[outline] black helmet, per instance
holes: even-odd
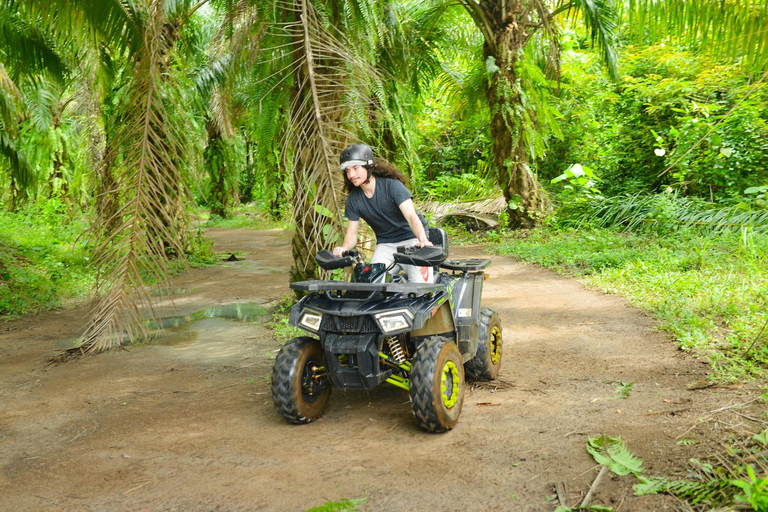
[[[373,164],[373,151],[367,144],[355,144],[348,147],[341,153],[340,160],[340,165],[341,169],[346,169],[347,167],[357,165],[368,166]]]

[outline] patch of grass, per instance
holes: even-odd
[[[343,499],[336,502],[327,502],[324,504],[307,510],[306,512],[354,512],[357,510],[356,506],[364,502],[365,498],[360,499],[349,500]]]
[[[282,344],[296,337],[300,336],[307,335],[306,331],[290,325],[289,322],[290,309],[295,301],[294,295],[285,295],[277,305],[272,309],[272,320],[267,323],[267,327],[272,329],[275,338]]]
[[[622,295],[633,305],[650,312],[657,318],[660,327],[674,335],[681,349],[704,352],[708,355],[720,379],[733,380],[747,376],[765,377],[768,364],[768,297],[768,240],[764,237],[745,238],[739,234],[700,234],[683,230],[664,235],[644,232],[621,232],[597,228],[579,230],[545,227],[541,229],[512,234],[496,247],[497,252],[550,268],[562,274],[579,278],[593,288]]]
[[[87,241],[82,235],[87,225],[86,220],[68,214],[57,202],[50,202],[36,208],[32,208],[14,213],[0,212],[0,316],[10,319],[23,314],[56,308],[86,296],[94,281],[88,270]]]

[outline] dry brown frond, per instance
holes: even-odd
[[[507,208],[507,202],[503,196],[499,196],[476,201],[446,203],[435,201],[419,202],[419,208],[421,212],[431,214],[434,221],[438,223],[442,222],[447,217],[454,217],[471,218],[481,222],[492,228],[498,227],[499,221],[499,215]]]
[[[107,161],[116,163],[112,175],[116,181],[99,201],[114,200],[115,209],[101,228],[95,261],[98,278],[96,289],[97,301],[80,345],[66,352],[75,356],[96,353],[124,344],[124,338],[132,341],[144,331],[140,315],[145,305],[151,311],[152,302],[145,288],[148,278],[167,284],[167,265],[170,254],[183,255],[182,241],[186,220],[181,202],[185,193],[180,168],[185,162],[186,134],[185,119],[174,114],[183,111],[168,66],[168,56],[176,36],[164,15],[163,4],[161,0],[150,5],[144,25],[145,33],[141,48],[134,57],[133,80],[118,119],[120,126],[108,149]]]

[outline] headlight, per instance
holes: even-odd
[[[308,310],[303,313],[299,322],[299,325],[304,328],[313,332],[318,332],[322,321],[322,314],[318,312]]]
[[[375,317],[378,322],[380,327],[384,333],[387,333],[410,328],[412,320],[414,319],[413,313],[407,309],[402,309],[376,314]]]

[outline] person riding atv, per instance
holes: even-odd
[[[367,144],[355,144],[346,148],[340,155],[340,166],[344,173],[344,180],[348,195],[345,207],[345,216],[348,220],[348,226],[341,246],[333,248],[333,254],[340,257],[345,252],[354,248],[357,243],[360,219],[365,220],[376,236],[376,244],[371,263],[391,264],[397,247],[423,247],[432,245],[426,234],[427,222],[414,206],[411,192],[407,189],[405,176],[388,162],[374,158],[372,149]],[[409,282],[431,282],[432,278],[429,267],[406,266],[403,270],[407,273]],[[394,273],[400,269],[393,266]]]
[[[320,417],[328,405],[332,388],[349,389],[371,389],[385,382],[408,391],[414,419],[421,428],[430,432],[445,432],[455,427],[462,409],[466,376],[478,380],[493,380],[498,376],[502,355],[502,331],[499,314],[481,306],[482,285],[487,276],[483,271],[491,261],[487,259],[448,260],[448,241],[444,230],[432,227],[425,229],[413,207],[411,196],[403,186],[408,198],[398,203],[399,194],[394,200],[416,239],[394,235],[395,242],[383,240],[372,224],[380,246],[391,243],[394,248],[381,250],[371,263],[366,263],[352,248],[357,239],[358,214],[368,221],[370,212],[360,213],[347,203],[348,218],[356,225],[348,230],[342,246],[316,254],[318,265],[327,271],[353,266],[352,281],[317,280],[293,282],[291,289],[306,293],[291,309],[289,323],[314,335],[295,338],[282,347],[275,361],[272,377],[272,396],[278,414],[291,423],[300,424],[310,423]],[[384,178],[376,179],[375,168],[364,180],[359,169],[346,170],[347,177],[368,199],[375,198]],[[345,169],[373,161],[368,146],[356,145],[342,153],[341,164],[349,163]],[[398,265],[408,270],[408,282],[400,282],[391,275]],[[363,187],[372,182],[377,185],[369,198]]]

